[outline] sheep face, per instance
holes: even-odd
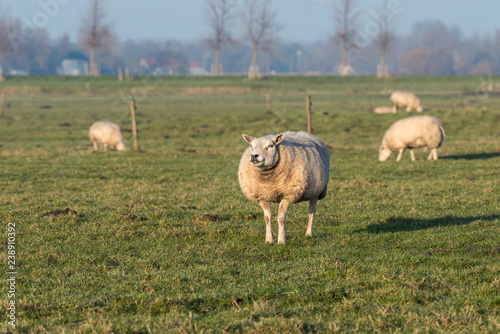
[[[422,112],[423,110],[423,106],[421,105],[419,105],[416,110],[418,112]]]
[[[261,170],[266,170],[270,169],[275,166],[278,161],[279,155],[277,147],[281,142],[283,138],[284,134],[279,134],[273,137],[265,137],[257,138],[244,134],[243,135],[244,140],[249,143],[251,148],[251,152],[249,162],[255,167]]]
[[[379,161],[386,161],[388,159],[392,152],[387,148],[383,146],[382,145],[379,149]]]
[[[116,147],[117,150],[120,151],[126,150],[126,144],[123,142],[121,142],[117,144]]]

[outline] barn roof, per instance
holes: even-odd
[[[63,59],[80,60],[88,61],[89,60],[87,56],[85,56],[82,52],[75,50],[67,54]]]

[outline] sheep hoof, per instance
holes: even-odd
[[[266,244],[272,245],[274,242],[272,239],[270,240],[266,240],[265,243]]]
[[[312,233],[306,233],[305,236],[311,238],[312,238]]]
[[[285,240],[278,240],[278,244],[285,244]]]

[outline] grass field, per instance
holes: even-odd
[[[114,78],[77,78],[31,77],[9,78],[0,84],[0,89],[6,93],[7,107],[0,121],[0,219],[3,230],[0,256],[4,279],[8,279],[8,223],[15,223],[16,277],[16,328],[9,325],[5,315],[0,332],[129,333],[293,333],[362,332],[444,333],[499,333],[500,325],[500,96],[483,93],[479,86],[486,78],[474,77],[396,78],[383,81],[368,77],[276,77],[252,82],[240,77],[208,78],[139,78],[119,84]],[[241,137],[242,132],[256,136],[306,128],[305,91],[313,92],[313,132],[329,147],[331,162],[328,197],[318,203],[313,239],[306,238],[307,203],[291,205],[287,219],[287,245],[264,245],[265,226],[261,207],[245,198],[238,186],[237,173],[239,159],[247,145]],[[437,161],[426,161],[427,153],[416,150],[416,161],[411,163],[408,151],[398,164],[394,153],[385,164],[377,160],[382,135],[393,121],[409,116],[405,111],[380,116],[370,111],[375,106],[388,105],[391,88],[417,91],[427,112],[441,119],[447,135]],[[109,120],[120,124],[131,147],[127,98],[132,93],[137,97],[141,152],[92,152],[87,133],[89,125],[96,120]],[[8,315],[9,283],[0,286],[0,313]],[[43,216],[47,212],[68,207],[77,214]],[[271,95],[271,111],[266,110],[266,92]],[[277,226],[274,218],[273,229],[276,238]],[[89,80],[90,92],[84,89]]]

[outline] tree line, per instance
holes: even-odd
[[[248,74],[251,79],[263,74],[308,74],[415,75],[477,75],[500,74],[500,29],[483,35],[464,36],[458,27],[446,25],[437,20],[424,20],[415,24],[408,35],[398,33],[394,22],[398,9],[387,0],[380,0],[380,9],[373,14],[368,22],[362,22],[359,18],[361,13],[356,0],[332,0],[332,33],[330,38],[305,42],[290,42],[278,38],[283,22],[278,21],[277,10],[271,0],[205,0],[204,11],[205,35],[195,42],[172,40],[159,41],[152,39],[119,41],[108,20],[109,8],[106,0],[88,0],[86,12],[78,28],[78,40],[73,42],[67,34],[63,34],[54,40],[43,27],[30,26],[20,18],[11,18],[0,6],[0,61],[4,74],[57,74],[64,56],[75,50],[80,51],[89,58],[89,75],[106,74],[116,74],[118,68],[128,68],[131,74],[188,74],[197,63],[199,70],[213,75],[228,74]]]

